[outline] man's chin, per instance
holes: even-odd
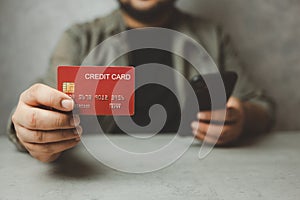
[[[156,21],[168,11],[173,8],[174,8],[174,1],[169,1],[156,3],[150,2],[148,4],[146,0],[143,4],[142,0],[140,5],[133,5],[130,3],[123,3],[119,0],[119,4],[122,11],[126,13],[133,18],[143,22],[151,22]]]

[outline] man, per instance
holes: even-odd
[[[72,117],[70,113],[74,107],[74,102],[70,97],[48,86],[54,87],[56,82],[55,78],[56,66],[61,65],[80,65],[87,54],[102,41],[111,36],[127,29],[146,27],[165,27],[176,30],[185,34],[193,34],[196,41],[203,45],[217,64],[221,71],[228,70],[236,70],[240,78],[232,97],[228,100],[225,121],[218,115],[218,111],[212,111],[216,113],[208,131],[209,124],[211,120],[212,112],[200,112],[194,118],[198,120],[191,123],[192,131],[198,140],[204,140],[205,135],[207,142],[223,145],[231,144],[247,133],[252,134],[266,131],[270,123],[272,107],[259,91],[247,80],[243,71],[236,63],[228,40],[218,27],[206,21],[190,16],[179,11],[174,6],[174,0],[119,0],[120,8],[108,16],[103,18],[97,19],[92,22],[73,26],[63,34],[52,56],[48,74],[41,82],[45,84],[35,84],[21,94],[18,105],[12,116],[12,122],[9,133],[11,139],[19,149],[27,151],[34,157],[43,162],[50,162],[55,160],[62,152],[75,146],[79,143],[82,132],[79,116]],[[153,52],[149,51],[141,52],[133,52],[125,65],[137,65],[145,63],[144,59],[148,57],[143,54],[154,56],[160,54],[155,62],[170,65],[174,64],[169,53]],[[110,124],[107,130],[114,132],[117,128],[113,124],[110,118],[105,118],[102,122],[104,126]],[[147,120],[138,108],[135,120]],[[218,133],[220,121],[225,124],[218,139]],[[136,97],[143,99],[146,89],[141,91]],[[255,95],[249,101],[246,97],[249,93]],[[166,126],[165,131],[172,130],[177,127]],[[154,95],[152,87],[147,91]],[[168,124],[174,124],[175,116]],[[190,78],[191,74],[187,73],[185,77]],[[188,67],[180,66],[188,71]],[[169,95],[162,91],[161,95]]]

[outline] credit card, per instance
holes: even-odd
[[[75,103],[75,107],[79,112],[79,114],[86,115],[107,115],[130,116],[134,114],[134,105],[135,97],[134,93],[135,89],[135,71],[134,67],[128,66],[58,66],[57,71],[57,89],[62,92],[63,92],[72,97]]]

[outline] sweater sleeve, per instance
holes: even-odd
[[[248,101],[258,105],[265,109],[268,115],[268,119],[270,127],[273,126],[274,122],[275,110],[275,106],[274,102],[271,98],[267,96],[265,91],[256,84],[250,77],[247,70],[243,68],[243,67],[238,60],[238,56],[234,50],[231,42],[229,36],[224,33],[221,29],[218,29],[219,41],[220,46],[219,51],[220,49],[219,56],[219,65],[223,71],[235,71],[238,75],[238,80],[235,88],[233,92],[232,96],[236,97],[243,101]]]

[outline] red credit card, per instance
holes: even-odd
[[[134,102],[135,98],[134,94],[135,88],[135,72],[134,67],[126,66],[110,66],[106,67],[102,66],[58,66],[57,71],[57,88],[58,90],[67,94],[75,100],[75,108],[79,109],[79,114],[86,115],[125,115],[130,116],[134,114]]]

